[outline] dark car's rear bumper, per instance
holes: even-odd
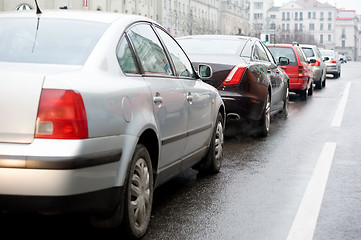
[[[263,112],[264,106],[264,101],[262,101],[258,98],[256,96],[250,95],[246,93],[237,93],[229,91],[219,91],[222,98],[225,104],[227,117],[227,121],[238,121],[246,119],[259,120]]]

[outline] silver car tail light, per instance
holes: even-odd
[[[82,97],[79,93],[72,90],[47,89],[43,89],[41,94],[36,124],[35,138],[60,139],[83,139],[88,138],[88,126],[86,113],[84,103]]]

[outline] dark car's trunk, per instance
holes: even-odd
[[[223,56],[217,55],[218,56],[204,55],[190,55],[190,58],[195,69],[197,70],[199,64],[203,64],[208,65],[212,68],[212,77],[209,79],[203,79],[203,81],[217,88],[221,85],[228,75],[231,70],[237,65],[244,62],[241,57],[234,55],[227,55]]]

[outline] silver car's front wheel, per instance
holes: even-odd
[[[145,233],[147,229],[149,223],[151,212],[152,207],[153,191],[153,172],[150,157],[148,152],[145,146],[139,143],[136,148],[134,153],[126,186],[125,205],[125,224],[127,229],[131,236],[138,238],[142,237]]]

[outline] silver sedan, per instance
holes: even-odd
[[[32,12],[0,13],[0,210],[17,211],[52,212],[87,211],[93,214],[92,223],[98,226],[117,226],[123,223],[131,235],[139,238],[145,234],[150,217],[154,189],[183,170],[192,167],[206,173],[216,173],[220,170],[223,152],[223,136],[225,117],[224,105],[217,91],[201,80],[178,43],[156,22],[144,17],[108,13],[55,11],[36,14]],[[212,73],[208,66],[200,66],[202,73]]]

